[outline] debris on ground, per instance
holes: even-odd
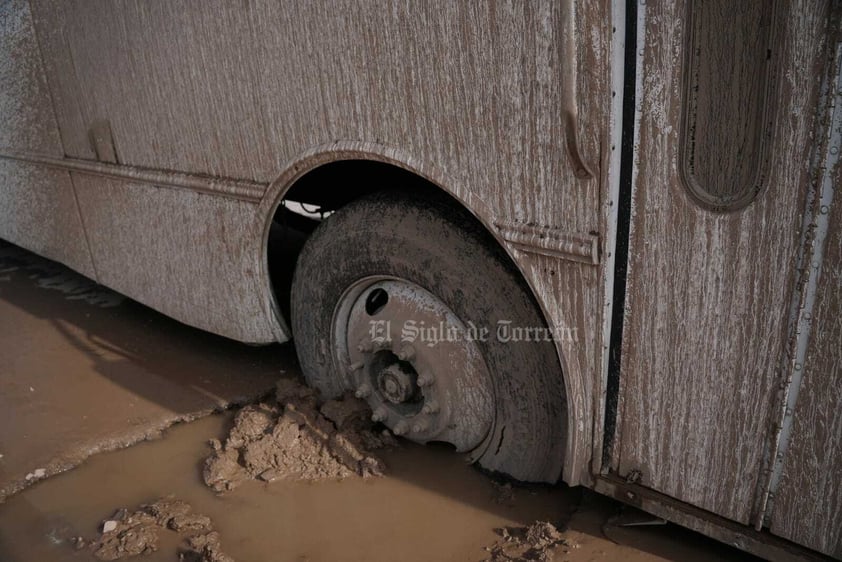
[[[491,556],[485,560],[489,562],[518,561],[552,561],[555,552],[560,548],[564,554],[577,546],[568,541],[556,527],[548,522],[536,522],[527,527],[506,527],[495,530],[501,538],[493,546],[485,548]]]
[[[396,441],[388,431],[377,432],[371,419],[371,413],[368,404],[350,394],[338,400],[331,400],[321,403],[316,392],[294,380],[282,379],[277,385],[274,401],[246,406],[236,414],[231,431],[225,441],[211,440],[212,454],[206,459],[203,472],[204,482],[218,493],[229,491],[245,481],[257,479],[269,482],[282,479],[305,480],[339,479],[355,475],[365,477],[383,475],[385,468],[383,462],[369,451],[397,445]]]
[[[492,481],[493,491],[493,499],[494,503],[509,506],[513,506],[515,503],[515,493],[510,482],[503,483]]]
[[[139,509],[130,514],[127,509],[120,509],[102,523],[101,534],[98,539],[87,541],[82,536],[71,540],[77,549],[89,548],[97,559],[108,561],[118,560],[157,551],[160,532],[176,532],[185,540],[178,552],[178,559],[182,562],[234,562],[232,558],[222,551],[218,533],[214,529],[209,517],[199,514],[193,513],[190,505],[183,501],[170,497],[164,497],[150,504],[141,505]]]
[[[27,481],[44,478],[46,475],[46,469],[42,468],[36,468],[33,472],[26,474],[25,479]]]

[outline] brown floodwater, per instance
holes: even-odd
[[[78,468],[35,485],[0,505],[0,561],[9,562],[93,559],[86,551],[76,552],[68,540],[73,536],[96,537],[100,523],[121,506],[131,508],[170,493],[193,504],[194,511],[210,516],[221,535],[224,550],[238,561],[283,560],[478,560],[488,554],[482,548],[495,542],[494,528],[510,525],[525,525],[537,520],[566,520],[575,504],[573,491],[561,488],[514,489],[514,500],[501,499],[492,481],[448,450],[407,446],[382,454],[391,474],[383,478],[351,478],[340,481],[247,483],[226,495],[217,496],[201,482],[201,463],[209,451],[207,439],[224,435],[231,416],[216,415],[174,427],[160,440],[142,443],[121,451],[93,456]],[[140,558],[150,561],[177,560],[172,538],[157,553]]]
[[[556,560],[638,562],[660,560],[704,561],[709,560],[746,560],[748,555],[673,525],[633,528],[607,528],[605,524],[620,506],[609,499],[568,487],[514,487],[510,494],[450,450],[405,444],[397,449],[379,452],[390,470],[386,477],[365,479],[355,477],[337,481],[264,483],[253,480],[224,495],[215,495],[201,480],[202,461],[211,452],[206,440],[226,436],[233,416],[225,413],[174,426],[159,439],[114,452],[95,455],[75,469],[40,482],[0,504],[0,562],[93,561],[89,550],[75,551],[69,539],[73,537],[97,538],[101,523],[121,507],[131,509],[170,493],[192,504],[194,511],[210,516],[221,535],[224,551],[238,561],[448,561],[484,560],[490,554],[484,549],[500,540],[494,529],[510,526],[524,526],[539,520],[552,522],[565,530],[569,546],[556,551]],[[135,559],[152,562],[177,560],[178,536],[164,531],[158,552]]]

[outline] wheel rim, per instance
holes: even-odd
[[[474,459],[481,454],[494,421],[494,398],[491,376],[477,342],[482,336],[474,325],[467,325],[442,301],[421,287],[409,281],[390,277],[370,277],[357,282],[345,291],[334,312],[332,343],[344,387],[368,402],[372,409],[374,421],[382,422],[395,433],[418,443],[434,441],[451,443],[458,452],[471,452]]]

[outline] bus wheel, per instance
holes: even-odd
[[[447,442],[489,471],[507,474],[517,480],[554,483],[560,478],[566,434],[566,406],[563,382],[556,352],[537,305],[508,257],[476,220],[443,196],[424,197],[404,192],[383,192],[357,200],[328,217],[308,239],[299,257],[292,286],[292,327],[300,362],[307,381],[329,399],[350,390],[370,404],[374,418],[399,435],[418,443]]]

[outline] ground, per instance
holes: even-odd
[[[189,328],[95,284],[61,266],[0,241],[0,561],[94,560],[140,552],[140,560],[195,560],[487,560],[536,559],[580,561],[623,559],[627,562],[658,560],[744,560],[748,556],[678,527],[666,525],[585,490],[556,487],[523,487],[491,479],[448,450],[393,442],[374,428],[349,432],[337,415],[343,405],[307,403],[308,398],[275,395],[278,379],[297,385],[300,377],[292,345],[249,347]],[[208,476],[208,466],[230,446],[232,463],[242,465],[243,480],[235,488]],[[265,427],[243,440],[242,422],[266,414]],[[161,516],[160,502],[190,511]],[[292,477],[282,471],[289,466],[305,466]],[[619,524],[632,521],[651,524],[631,527]],[[285,442],[299,448],[283,450]],[[377,476],[381,462],[386,475]]]

